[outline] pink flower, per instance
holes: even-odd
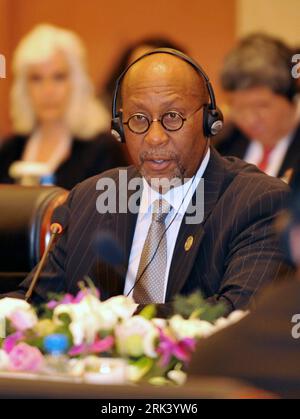
[[[47,303],[47,308],[51,310],[52,310],[58,306],[62,304],[72,304],[74,300],[74,299],[73,295],[69,294],[65,294],[62,300],[58,301],[52,300]]]
[[[14,347],[9,354],[10,362],[10,369],[14,371],[38,371],[42,366],[44,360],[42,355],[40,351],[36,348],[29,345],[25,343],[20,343]]]
[[[108,336],[100,340],[101,339],[96,339],[94,343],[91,345],[90,349],[91,353],[97,353],[106,352],[110,350],[113,347],[114,343],[114,337],[112,336]]]
[[[160,342],[158,346],[157,351],[161,356],[161,363],[163,367],[167,367],[170,362],[172,357],[174,357],[181,361],[186,363],[190,361],[191,356],[195,349],[196,345],[196,340],[192,338],[185,338],[179,341],[177,341],[166,335],[160,330]]]
[[[50,310],[54,310],[55,307],[59,304],[58,302],[54,300],[50,300],[46,305],[46,307]]]
[[[67,304],[77,304],[81,302],[86,296],[95,293],[91,289],[87,288],[83,290],[80,290],[76,296],[74,298],[74,296],[70,294],[66,294],[63,298],[63,299],[59,301],[51,300],[51,301],[47,303],[47,308],[51,310],[54,310],[57,306]],[[96,297],[99,298],[100,294],[98,290],[96,290]]]
[[[94,291],[88,288],[83,289],[85,290],[80,290],[74,299],[72,303],[75,304],[80,303],[85,297],[89,295],[93,295],[94,293]],[[99,298],[100,296],[100,294],[98,290],[96,290],[96,297]]]
[[[34,327],[37,322],[37,318],[34,312],[27,310],[28,311],[24,311],[18,310],[13,312],[9,318],[14,328],[19,331],[24,331],[33,327]]]
[[[107,352],[113,347],[114,343],[114,339],[112,336],[108,336],[103,339],[99,339],[97,338],[93,344],[89,345],[83,344],[75,346],[72,347],[68,353],[71,356],[77,356],[83,354],[96,354],[104,352]]]
[[[10,353],[12,350],[20,340],[22,340],[24,337],[23,333],[20,331],[8,336],[4,341],[2,345],[2,349],[7,353]]]

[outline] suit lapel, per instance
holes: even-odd
[[[180,292],[188,278],[191,271],[200,246],[205,234],[204,226],[221,193],[222,186],[224,182],[225,172],[223,161],[219,154],[213,149],[211,149],[211,157],[204,175],[204,216],[201,224],[186,224],[187,213],[184,217],[180,228],[175,247],[171,264],[168,282],[166,299],[167,301],[172,297]],[[190,204],[195,205],[196,193],[195,193]],[[191,237],[193,241],[190,247]]]
[[[136,189],[128,191],[127,198],[128,203],[133,197],[136,202],[136,208],[137,212],[133,212],[129,210],[126,212],[118,212],[116,219],[112,221],[117,223],[114,228],[116,232],[116,236],[121,244],[122,246],[124,257],[126,271],[127,271],[132,244],[134,234],[135,230],[142,193],[142,184],[143,186],[142,178],[136,169],[132,168],[128,173],[128,182],[134,178],[138,179],[138,192]],[[124,199],[126,200],[126,196]]]

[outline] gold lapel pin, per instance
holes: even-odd
[[[193,236],[189,236],[186,241],[184,245],[184,248],[186,252],[190,250],[193,244],[194,239]]]

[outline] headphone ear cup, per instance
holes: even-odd
[[[123,125],[122,118],[122,112],[118,112],[116,116],[111,120],[111,134],[115,137],[117,141],[123,143],[125,142],[125,138]]]
[[[203,131],[205,138],[209,138],[216,135],[222,130],[223,126],[223,119],[224,121],[223,115],[220,109],[219,108],[213,109],[210,108],[210,105],[206,104],[205,104],[203,108]]]

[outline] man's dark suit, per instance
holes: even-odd
[[[264,292],[261,297],[256,310],[238,323],[219,332],[207,339],[200,341],[190,366],[190,375],[228,377],[242,379],[260,388],[270,391],[283,397],[300,397],[300,365],[299,361],[300,345],[300,338],[295,339],[299,333],[299,318],[292,322],[294,315],[300,313],[300,279],[285,282]],[[293,337],[292,328],[295,328]]]
[[[222,300],[227,304],[229,310],[245,307],[260,288],[270,281],[277,279],[284,264],[282,254],[272,227],[276,213],[284,207],[289,193],[288,187],[280,180],[266,176],[255,167],[234,158],[223,158],[212,148],[210,160],[204,175],[204,221],[200,224],[186,224],[183,219],[177,239],[170,269],[166,297],[168,303],[177,293],[188,294],[197,289],[201,290],[210,301]],[[47,299],[47,291],[65,291],[76,292],[78,281],[88,274],[100,289],[102,298],[123,293],[125,278],[121,278],[113,269],[99,260],[94,251],[93,238],[96,232],[107,229],[119,243],[128,262],[137,218],[137,214],[128,214],[124,213],[99,215],[96,209],[96,201],[100,194],[96,189],[97,181],[105,176],[115,179],[118,185],[118,170],[112,170],[77,185],[70,194],[67,205],[70,210],[67,230],[59,240],[50,257],[43,276],[40,280],[35,293],[42,299]],[[190,235],[195,239],[190,250],[185,251],[185,242]],[[128,179],[139,176],[135,168],[128,167]],[[31,276],[23,284],[23,288],[28,286]]]
[[[223,156],[234,156],[243,159],[245,156],[248,148],[250,144],[250,141],[238,128],[233,125],[226,127],[226,128],[215,141],[215,146],[219,153]],[[286,153],[281,166],[277,174],[277,177],[283,177],[286,171],[291,168],[297,168],[300,152],[300,126],[299,124],[294,133],[289,146]]]

